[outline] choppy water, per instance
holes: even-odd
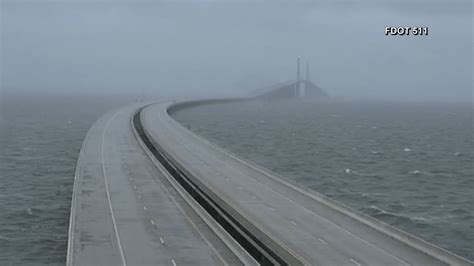
[[[111,100],[87,98],[69,98],[15,97],[4,97],[1,103],[0,124],[0,265],[65,265],[71,193],[77,157],[84,137],[91,125],[99,116],[113,105]]]
[[[248,102],[207,105],[180,111],[174,115],[180,122],[190,125],[192,130],[226,148],[306,186],[347,204],[354,208],[405,230],[466,257],[474,260],[474,154],[473,109],[469,106],[405,104],[347,103],[268,103]]]

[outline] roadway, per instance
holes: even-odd
[[[147,134],[176,165],[191,176],[223,206],[228,209],[244,224],[252,224],[252,232],[268,243],[283,250],[301,264],[314,265],[447,265],[444,262],[396,239],[398,235],[388,235],[339,211],[324,203],[318,193],[305,190],[292,183],[286,182],[272,173],[220,148],[186,129],[169,116],[167,110],[171,103],[157,103],[144,109],[141,115],[141,120]],[[441,253],[441,257],[446,256],[455,264],[464,265],[464,261],[452,254],[426,243],[422,243],[436,250],[435,254]],[[405,237],[415,237],[401,234]]]
[[[92,127],[85,138],[78,162],[75,180],[70,224],[67,265],[187,265],[191,264],[206,265],[242,265],[241,261],[184,200],[166,178],[166,173],[155,164],[143,150],[135,136],[131,123],[131,117],[140,105],[133,105],[109,113],[101,117]]]

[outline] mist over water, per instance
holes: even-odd
[[[432,104],[395,104],[362,102],[277,102],[273,103],[248,102],[206,105],[180,111],[173,116],[184,125],[190,125],[191,130],[207,138],[221,146],[305,186],[344,203],[356,209],[461,255],[473,259],[474,233],[474,197],[474,139],[472,106]]]
[[[4,0],[0,2],[1,22],[1,85],[4,91],[74,95],[86,93],[105,96],[120,93],[134,93],[139,96],[143,89],[146,95],[162,97],[202,97],[242,95],[263,86],[295,78],[295,59],[299,57],[310,62],[312,80],[333,96],[345,98],[409,101],[459,101],[468,102],[472,100],[472,60],[472,0],[438,1],[434,0],[336,1],[160,1],[156,0],[120,1],[107,0],[31,1]],[[385,26],[421,26],[429,28],[429,36],[384,36]]]

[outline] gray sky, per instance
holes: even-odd
[[[242,92],[263,85],[295,78],[295,58],[299,56],[310,61],[313,81],[334,96],[348,98],[429,101],[468,101],[473,99],[473,17],[471,0],[443,1],[325,1],[177,1],[173,3],[168,1],[41,1],[1,0],[1,84],[3,92],[35,92],[53,94],[97,93],[101,95],[128,93],[139,94],[143,87],[147,94],[168,96],[223,95]],[[429,36],[384,36],[384,26],[429,26]]]

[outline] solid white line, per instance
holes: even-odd
[[[224,265],[228,265],[226,262],[215,248],[204,235],[199,229],[198,227],[191,219],[185,211],[179,204],[169,190],[164,186],[162,182],[160,182],[161,186],[165,192],[174,203],[181,212],[183,215],[191,225],[202,238],[215,254],[221,261]],[[164,167],[162,165],[158,164],[152,160],[158,168],[163,174],[164,175],[166,175],[165,170],[161,167]]]
[[[350,257],[350,261],[357,265],[357,266],[361,266],[362,265],[353,259],[351,258]]]
[[[106,192],[108,202],[109,210],[111,214],[112,221],[118,246],[118,247],[122,262],[122,265],[125,266],[127,265],[126,262],[121,242],[119,234],[115,217],[112,205],[106,172],[104,156],[104,145],[106,132],[109,126],[111,121],[117,116],[118,112],[117,112],[109,119],[104,129],[102,137],[101,151],[102,167],[103,174]]]
[[[327,245],[327,242],[324,240],[320,238],[318,240],[322,243],[326,245]]]
[[[176,261],[175,263],[174,259],[171,259],[172,265],[175,266],[176,266]]]

